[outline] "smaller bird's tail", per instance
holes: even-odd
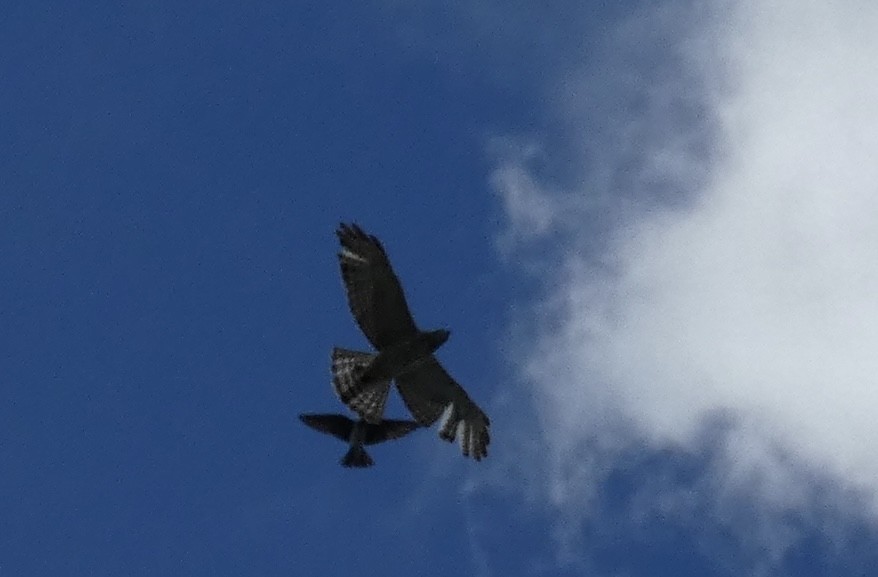
[[[353,445],[350,449],[344,456],[341,461],[342,466],[350,468],[362,468],[371,467],[374,463],[371,457],[361,445]]]
[[[373,382],[366,384],[362,383],[360,379],[363,373],[378,355],[335,347],[332,352],[332,380],[334,390],[342,402],[368,422],[374,424],[380,423],[383,417],[384,410],[390,387],[391,380]]]

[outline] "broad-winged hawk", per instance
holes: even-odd
[[[333,385],[341,400],[368,422],[377,423],[381,420],[391,380],[395,380],[403,401],[420,425],[429,426],[445,415],[439,434],[442,439],[451,442],[458,438],[464,456],[471,456],[478,461],[487,455],[490,421],[483,411],[472,401],[465,391],[444,369],[432,353],[448,339],[448,330],[419,331],[410,312],[400,283],[392,268],[384,248],[375,236],[367,234],[355,224],[340,224],[337,234],[342,248],[338,255],[350,310],[361,330],[377,352],[365,353],[337,348],[332,353]]]

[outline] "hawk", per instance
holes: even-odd
[[[362,468],[371,467],[374,463],[371,457],[364,449],[364,445],[370,445],[400,438],[421,426],[418,422],[409,420],[384,420],[379,424],[370,424],[363,420],[354,421],[346,416],[337,414],[299,414],[300,419],[308,426],[318,431],[329,434],[349,443],[350,448],[340,461],[342,466]]]
[[[464,455],[480,460],[487,455],[490,422],[487,416],[470,398],[465,391],[445,370],[433,354],[450,337],[447,330],[422,331],[417,327],[408,307],[402,287],[393,270],[382,244],[375,236],[367,234],[355,224],[341,224],[336,232],[342,248],[338,255],[349,307],[358,325],[377,352],[368,353],[335,348],[332,353],[333,386],[340,399],[369,423],[377,423],[381,420],[391,380],[395,381],[401,397],[414,418],[423,426],[429,426],[444,416],[439,435],[443,440],[451,442],[458,438]]]

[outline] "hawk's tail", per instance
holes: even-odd
[[[342,402],[368,422],[374,424],[380,423],[383,417],[384,409],[391,384],[390,380],[373,382],[364,385],[360,379],[363,373],[378,355],[335,347],[332,352],[332,380],[334,390]]]
[[[361,445],[353,445],[350,449],[344,456],[341,461],[342,466],[349,468],[362,468],[371,467],[374,463],[370,456]]]

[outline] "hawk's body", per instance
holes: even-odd
[[[333,436],[350,444],[350,448],[341,460],[341,464],[346,467],[370,467],[375,463],[364,449],[364,445],[371,445],[398,438],[406,435],[421,426],[416,421],[402,420],[384,420],[379,424],[370,424],[361,419],[356,422],[344,415],[332,414],[303,414],[299,417],[305,424],[316,430]]]
[[[385,347],[372,357],[368,366],[363,367],[358,377],[359,382],[365,385],[378,384],[392,379],[404,372],[415,369],[419,365],[428,359],[432,352],[447,340],[449,331],[441,330],[427,332],[420,332],[409,338]],[[345,403],[350,399],[341,398]]]
[[[395,380],[404,402],[417,421],[426,427],[434,423],[445,413],[447,417],[440,431],[440,438],[451,442],[458,436],[464,454],[479,460],[487,455],[489,419],[442,367],[432,353],[449,338],[446,330],[422,331],[418,329],[410,312],[402,289],[380,241],[357,226],[341,224],[337,232],[342,247],[338,257],[350,307],[357,323],[377,352],[372,354],[336,348],[333,352],[333,384],[338,395],[346,404],[368,422],[380,423],[391,380]]]

